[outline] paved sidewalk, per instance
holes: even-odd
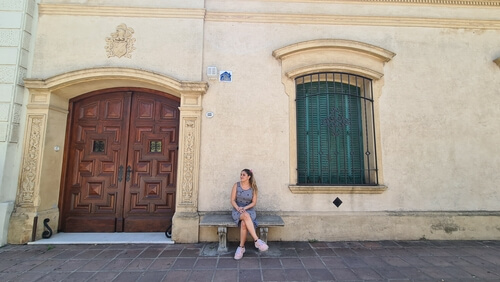
[[[156,281],[340,281],[500,281],[500,241],[384,241],[366,242],[355,241],[351,242],[269,242],[270,250],[265,253],[259,253],[247,242],[247,252],[242,260],[236,262],[233,258],[236,244],[230,244],[230,254],[216,254],[217,243],[183,244],[164,244],[62,245],[8,245],[0,248],[0,281]]]

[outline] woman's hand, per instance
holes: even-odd
[[[239,207],[238,210],[240,213],[241,214],[246,212],[246,211],[243,207]]]

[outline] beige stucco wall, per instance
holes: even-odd
[[[42,1],[30,79],[45,79],[78,70],[108,67],[139,69],[183,81],[206,81],[210,86],[201,100],[199,166],[194,169],[199,187],[194,206],[199,212],[229,210],[230,189],[244,167],[253,169],[260,188],[258,210],[282,214],[286,227],[270,229],[269,240],[427,239],[500,239],[500,193],[494,184],[500,180],[497,141],[500,135],[497,129],[500,116],[500,67],[493,61],[500,57],[500,7],[393,4],[359,1],[354,4],[319,1],[157,1],[144,4],[140,1],[59,1]],[[384,75],[374,81],[380,184],[388,187],[383,193],[369,194],[355,193],[295,194],[288,188],[294,178],[293,147],[293,123],[290,119],[292,101],[282,68],[320,62],[324,57],[331,63],[351,63],[371,68]],[[273,57],[273,51],[296,43],[318,39],[340,39],[361,42],[382,48],[396,55],[387,62],[352,61],[349,52],[334,56],[318,53],[295,57],[293,63]],[[135,46],[130,58],[106,57],[106,39],[122,22],[134,29]],[[233,82],[222,82],[206,76],[208,66],[232,72]],[[199,241],[217,240],[216,228],[199,228]],[[199,218],[191,213],[179,218],[176,224],[189,217],[189,233]],[[89,83],[80,89],[72,89],[72,95],[79,91],[83,94],[90,90]],[[337,196],[344,202],[338,208],[331,203]],[[64,138],[64,132],[49,132],[56,139]],[[55,208],[52,201],[43,203],[42,208]],[[231,229],[228,237],[235,241],[237,233]],[[47,194],[58,194],[59,186]],[[211,118],[204,116],[208,112],[215,114]]]

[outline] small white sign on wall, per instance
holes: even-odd
[[[219,77],[219,81],[222,82],[232,82],[232,71],[220,71]]]

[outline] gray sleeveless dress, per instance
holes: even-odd
[[[253,194],[253,189],[243,190],[240,184],[240,182],[237,182],[236,204],[240,207],[244,207],[251,203],[252,202]],[[254,224],[254,227],[257,227],[258,225],[256,218],[256,212],[254,208],[253,207],[249,209],[245,212],[248,212]],[[240,214],[233,206],[232,211],[232,217],[236,224],[240,225]]]

